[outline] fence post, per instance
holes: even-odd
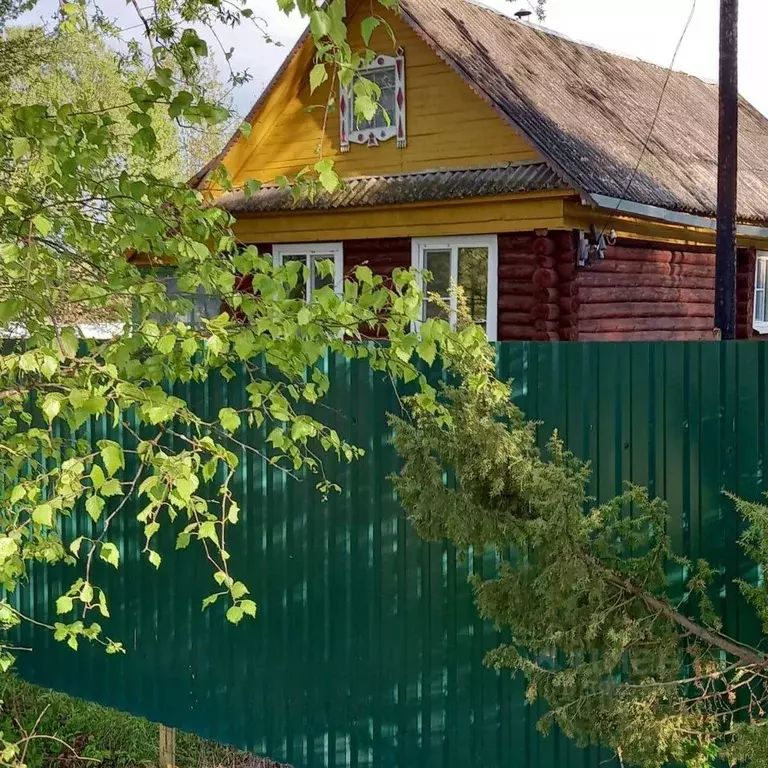
[[[160,724],[159,729],[159,768],[175,768],[175,729]]]

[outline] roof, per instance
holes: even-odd
[[[418,172],[390,175],[358,177],[345,180],[343,186],[333,193],[321,193],[312,201],[304,197],[294,202],[290,189],[267,185],[248,198],[241,190],[218,197],[215,204],[233,213],[280,211],[302,209],[326,210],[330,209],[480,197],[525,192],[569,189],[569,184],[547,164],[542,162],[530,162],[468,170]]]
[[[648,137],[667,74],[665,69],[579,43],[464,0],[399,0],[406,20],[427,43],[582,191],[711,217],[716,213],[718,109],[718,86],[677,71],[671,74],[656,124],[635,178],[631,179]],[[747,102],[740,99],[739,218],[745,221],[768,221],[768,120]]]
[[[399,0],[404,19],[425,42],[550,162],[564,180],[579,191],[709,217],[715,216],[717,180],[718,86],[679,72],[671,73],[652,136],[648,139],[668,72],[652,64],[613,54],[514,19],[467,0]],[[740,102],[739,220],[751,223],[768,223],[768,119],[742,98]],[[277,75],[248,117],[253,117],[278,79]],[[305,33],[288,60],[294,57],[307,38]],[[208,170],[218,163],[228,148],[208,166]]]

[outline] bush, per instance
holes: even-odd
[[[156,766],[158,762],[158,725],[147,720],[30,684],[12,675],[5,675],[0,678],[0,730],[5,738],[14,741],[28,737],[26,753],[21,760],[30,768],[47,768],[53,766],[71,768],[134,768],[140,766]],[[176,741],[176,759],[179,768],[278,768],[277,763],[178,731]]]

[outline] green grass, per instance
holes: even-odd
[[[5,739],[14,741],[33,733],[43,738],[30,739],[24,761],[29,768],[48,768],[54,766],[68,768],[129,768],[158,765],[159,726],[147,720],[29,684],[12,675],[0,675],[0,729]],[[186,733],[176,732],[176,762],[179,768],[277,768],[276,764]]]

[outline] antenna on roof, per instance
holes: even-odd
[[[525,20],[532,15],[532,11],[524,9],[520,9],[514,14],[516,18],[521,21]]]

